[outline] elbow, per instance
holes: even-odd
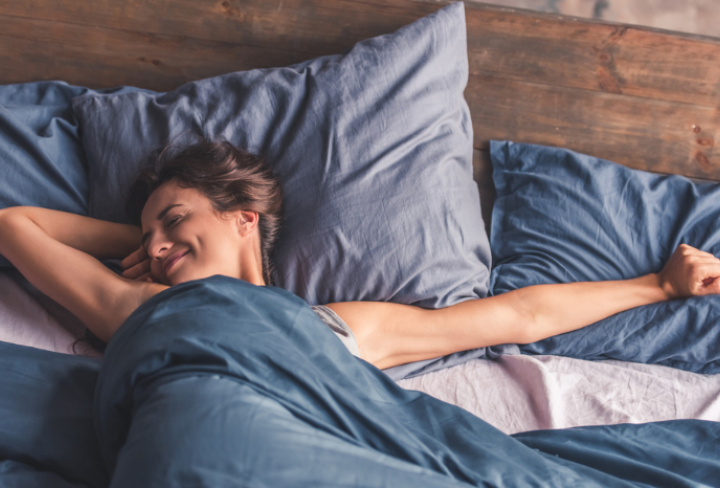
[[[8,208],[4,208],[0,209],[0,226],[5,227],[13,214],[17,212],[14,210],[18,207],[6,207]]]
[[[529,344],[537,341],[542,338],[538,333],[538,326],[536,321],[532,318],[529,318],[524,321],[518,334],[516,344]]]
[[[24,206],[13,206],[0,209],[0,221],[11,216],[21,215],[22,216],[27,216],[27,209],[32,207]]]
[[[365,326],[360,334],[356,333],[360,357],[381,370],[415,361],[437,357],[443,355],[432,349],[436,342],[427,340],[427,333],[433,330],[431,322],[430,311],[417,307],[393,304],[378,308],[384,313],[377,316],[375,320],[368,321],[370,327]]]
[[[399,364],[394,356],[393,352],[390,347],[390,341],[388,337],[383,337],[380,333],[372,334],[367,333],[362,336],[356,336],[360,358],[368,362],[379,369],[385,369]]]
[[[0,209],[0,227],[4,230],[10,228],[15,225],[21,222],[26,222],[30,220],[24,212],[25,207],[14,206],[16,207],[9,207]]]

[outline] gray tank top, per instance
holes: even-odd
[[[336,335],[353,355],[359,357],[359,351],[356,338],[353,332],[341,318],[331,309],[325,306],[312,306],[313,310],[319,317]]]

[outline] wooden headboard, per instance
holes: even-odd
[[[487,153],[489,139],[503,139],[565,147],[644,170],[720,181],[720,159],[713,146],[720,127],[720,39],[466,2],[470,78],[465,95],[471,109],[474,129],[475,170],[487,223],[494,196]],[[186,82],[238,70],[282,66],[327,54],[341,53],[360,40],[393,31],[452,2],[413,0],[111,0],[25,0],[0,3],[0,84],[61,79],[71,84],[96,88],[131,85],[165,92]]]

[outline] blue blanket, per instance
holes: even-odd
[[[54,368],[32,368],[33,374],[6,375],[0,382],[3,393],[0,440],[0,473],[4,486],[101,486],[126,487],[161,486],[254,486],[263,487],[380,486],[397,487],[508,486],[605,487],[714,485],[720,477],[720,423],[685,421],[533,432],[510,437],[461,409],[418,392],[403,390],[372,365],[352,356],[303,301],[285,291],[270,287],[257,287],[229,277],[215,276],[174,286],[153,297],[134,312],[111,339],[99,372],[95,361],[40,351],[20,347],[2,343],[0,364],[10,352],[14,369],[26,371],[34,362],[53,364]],[[32,442],[12,447],[22,423],[26,427],[41,420],[28,418],[22,404],[43,404],[47,379],[96,389],[92,415],[98,440],[78,436],[75,452],[88,466],[84,472],[68,452],[68,440],[51,436],[55,430],[48,429],[42,457],[22,450],[35,448]],[[54,410],[70,411],[60,390],[53,388],[53,407],[48,406],[44,425],[52,425]],[[67,393],[78,401],[79,394],[71,388]],[[99,450],[102,461],[87,454]],[[21,477],[24,483],[5,483]],[[8,377],[16,383],[8,390]],[[79,416],[88,410],[76,407]],[[25,392],[16,399],[15,390]]]

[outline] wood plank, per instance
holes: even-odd
[[[1,2],[0,15],[40,20],[88,25],[110,29],[127,30],[245,45],[269,47],[297,52],[309,53],[309,57],[342,52],[360,40],[391,32],[441,8],[444,3],[423,1],[397,0],[383,2],[379,6],[356,0],[155,0],[150,2],[142,0],[96,0],[92,2],[79,2],[75,0],[24,0],[20,2]]]
[[[152,3],[129,0],[92,2],[30,0],[16,3],[0,3],[0,60],[5,68],[0,73],[0,84],[56,79],[93,88],[132,85],[159,91],[167,91],[187,82],[233,71],[284,66],[323,55],[343,52],[360,40],[391,32],[442,7],[441,4],[402,0],[403,8],[390,6],[378,17],[376,8],[359,2],[310,2],[299,0],[280,2],[284,7],[264,1],[157,1]],[[407,5],[416,6],[420,7],[408,10]]]
[[[172,36],[48,21],[0,16],[0,62],[3,66],[1,83],[5,84],[47,80],[62,80],[71,84],[93,88],[104,88],[122,85],[136,86],[158,91],[170,90],[186,82],[239,70],[289,65],[305,57],[289,51],[263,47],[248,48],[244,45],[209,41],[179,36]]]
[[[623,25],[466,2],[471,73],[493,72],[508,78],[567,87],[626,94],[711,106],[717,105],[720,98],[720,39],[669,32],[644,27]],[[158,0],[150,2],[136,0],[81,2],[73,0],[26,0],[22,2],[2,2],[0,15],[75,24],[183,38],[188,38],[305,53],[292,62],[321,55],[341,52],[360,40],[393,31],[449,3],[406,0],[339,1],[307,0]],[[170,60],[157,59],[163,64]]]
[[[629,27],[468,3],[466,7],[472,73],[465,94],[472,110],[476,148],[486,148],[488,139],[505,139],[566,147],[645,170],[720,180],[720,163],[713,144],[718,135],[719,40]],[[277,4],[257,0],[220,2],[200,0],[110,1],[89,2],[30,0],[0,4],[0,84],[59,78],[70,83],[94,88],[128,85],[166,91],[189,81],[238,70],[287,65],[319,55],[343,51],[359,40],[396,29],[441,7],[443,2],[424,3],[411,0],[288,0]]]
[[[683,174],[690,177],[720,180],[720,158],[713,145],[720,135],[720,114],[717,109],[645,98],[558,87],[477,75],[472,75],[465,94],[472,113],[476,148],[488,148],[488,140],[497,139],[564,147],[617,162],[633,168],[660,173]]]
[[[620,24],[590,21],[573,17],[467,4],[467,12],[469,62],[471,74],[492,75],[518,81],[636,96],[714,107],[720,103],[720,39]]]

